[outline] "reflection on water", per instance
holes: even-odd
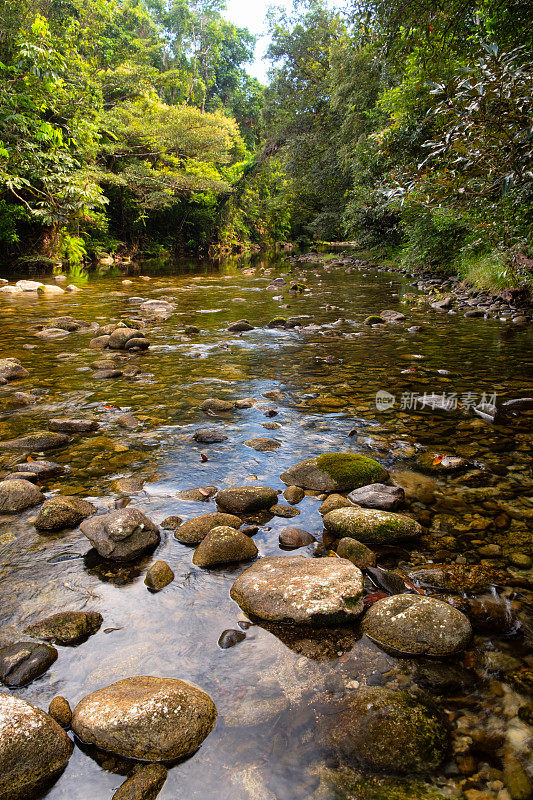
[[[178,493],[198,487],[258,484],[284,489],[278,475],[296,461],[332,449],[375,455],[395,473],[418,471],[421,454],[451,453],[482,469],[464,473],[439,471],[411,496],[411,509],[432,533],[417,545],[418,554],[391,547],[380,554],[381,566],[432,561],[480,563],[484,544],[500,547],[486,564],[501,569],[509,566],[512,553],[531,553],[531,505],[522,498],[531,488],[527,430],[523,423],[499,431],[459,410],[449,415],[400,409],[402,393],[496,392],[511,397],[524,390],[532,337],[528,329],[509,330],[503,323],[428,312],[418,303],[401,301],[413,289],[404,279],[389,273],[309,269],[293,275],[310,288],[302,294],[265,290],[272,278],[289,270],[288,263],[259,263],[253,272],[232,266],[142,267],[149,281],[130,274],[133,286],[122,286],[123,273],[91,277],[78,294],[49,299],[10,296],[1,298],[2,356],[19,357],[31,376],[0,390],[2,440],[45,428],[51,416],[91,416],[101,424],[97,433],[73,437],[71,445],[51,455],[69,470],[45,482],[45,491],[86,496],[102,511],[131,504],[159,523],[172,514],[184,519],[215,510],[214,499],[179,499]],[[343,697],[361,685],[412,685],[414,664],[386,654],[355,629],[304,631],[247,624],[228,592],[242,566],[206,571],[192,566],[192,551],[166,530],[155,557],[167,561],[177,577],[162,593],[150,593],[142,581],[151,556],[131,567],[102,564],[78,529],[46,536],[36,534],[33,511],[0,519],[0,641],[13,641],[30,621],[64,609],[91,609],[105,616],[101,630],[78,648],[59,648],[61,655],[48,674],[15,694],[45,707],[57,693],[66,696],[72,705],[89,692],[126,676],[148,674],[192,680],[213,696],[220,714],[216,729],[196,755],[170,771],[161,799],[274,800],[418,797],[418,788],[375,784],[351,770],[327,746],[320,732],[324,718],[333,718]],[[91,364],[103,354],[87,347],[93,332],[82,330],[49,342],[35,336],[35,327],[66,314],[100,325],[138,317],[140,299],[168,299],[177,305],[171,318],[149,325],[150,351],[119,361],[141,371],[135,379],[97,380]],[[122,779],[77,748],[64,774],[46,796],[51,800],[109,798]],[[453,708],[483,709],[503,722],[509,714],[493,681],[456,688]],[[486,649],[513,653],[531,667],[526,634],[511,639],[487,625],[475,646],[474,663]],[[302,553],[321,553],[322,528],[316,498],[307,496],[295,522],[320,540]],[[291,555],[278,547],[278,535],[288,521],[274,516],[253,537],[261,555]],[[198,406],[213,395],[222,399],[255,398],[254,407],[208,418]],[[501,593],[523,613],[531,599],[526,571],[515,571]],[[401,308],[409,322],[373,330],[363,324],[366,315]],[[277,315],[309,315],[312,326],[288,330],[264,327]],[[220,426],[228,440],[210,446],[191,439],[196,429]],[[276,452],[259,453],[242,444],[252,437],[274,437],[283,445]],[[222,649],[216,644],[223,630],[241,628],[247,637],[232,648]],[[377,412],[374,401],[377,390],[392,392],[398,400],[392,411]],[[11,410],[13,392],[37,390],[30,405]],[[228,333],[226,325],[244,317],[256,328],[246,334]],[[9,472],[24,457],[0,454],[1,472]],[[126,430],[118,420],[126,412],[133,413],[140,426]],[[437,694],[434,681],[426,679],[424,688]],[[187,325],[200,327],[200,334],[185,334]],[[421,324],[419,334],[406,329]],[[432,797],[425,787],[419,797]]]

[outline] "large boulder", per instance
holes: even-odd
[[[20,797],[34,796],[32,792],[58,775],[68,762],[73,749],[73,744],[65,732],[48,714],[23,700],[10,694],[0,694],[0,800],[15,800]]]
[[[228,526],[232,528],[239,528],[242,523],[239,517],[229,514],[213,512],[196,517],[187,521],[179,526],[175,531],[174,535],[177,540],[185,544],[199,544],[212,529],[221,526]]]
[[[463,651],[468,645],[472,636],[472,629],[469,620],[462,612],[445,602],[431,597],[407,594],[399,594],[382,599],[372,605],[363,621],[363,629],[376,643],[406,655],[416,656],[445,657]]]
[[[281,480],[288,485],[295,485],[305,489],[323,492],[349,491],[370,484],[385,481],[388,477],[388,472],[383,466],[373,459],[356,454],[342,453],[327,453],[319,456],[307,459],[291,467],[281,475]]]
[[[9,687],[19,687],[27,685],[45,673],[52,664],[57,660],[58,652],[53,646],[31,642],[17,642],[0,649],[0,681]]]
[[[101,613],[88,611],[67,611],[52,615],[29,625],[24,631],[29,636],[62,645],[73,645],[81,643],[100,629],[103,619]]]
[[[217,717],[216,707],[210,697],[196,686],[180,680],[144,676],[124,679],[90,694],[80,701],[73,712],[72,729],[82,741],[124,757],[154,762],[175,760],[187,757],[196,751],[213,728]]]
[[[218,492],[216,499],[217,506],[232,514],[243,514],[252,513],[267,509],[276,504],[278,497],[276,490],[268,487],[260,486],[246,486],[242,487],[232,487]]]
[[[363,611],[363,579],[361,571],[347,560],[336,558],[315,559],[299,556],[262,558],[242,573],[231,588],[231,596],[245,612],[270,622],[306,625],[326,624],[339,625],[354,621]]]
[[[324,516],[323,521],[327,531],[337,538],[351,537],[364,543],[379,544],[385,544],[399,540],[420,537],[423,529],[417,521],[405,515],[373,509],[354,508],[341,508],[330,512]]]
[[[125,509],[111,512],[107,514],[89,518],[83,521],[80,526],[81,530],[102,557],[107,559],[119,561],[131,561],[154,549],[160,542],[160,536],[158,527],[138,509]]]
[[[48,499],[44,502],[34,523],[36,528],[41,531],[53,531],[76,527],[84,519],[96,513],[97,509],[92,503],[74,496],[63,496],[59,495]]]
[[[422,700],[414,698],[406,692],[379,687],[365,687],[349,695],[340,715],[326,717],[327,733],[331,743],[359,765],[372,771],[404,774],[430,772],[438,768],[446,756],[448,744],[448,733],[444,722],[436,710]]]
[[[26,377],[28,377],[30,373],[24,368],[19,360],[15,358],[2,358],[0,361],[0,377],[8,381],[14,380]]]
[[[252,539],[245,534],[229,526],[219,526],[210,530],[195,550],[193,561],[196,566],[205,567],[249,561],[257,556],[258,550]]]
[[[31,452],[36,451],[45,451],[59,448],[70,442],[70,438],[67,434],[45,431],[40,431],[13,439],[0,442],[0,449],[7,450],[18,450]]]
[[[44,501],[44,496],[37,486],[28,480],[20,479],[12,479],[0,481],[0,513],[15,513],[36,505]]]

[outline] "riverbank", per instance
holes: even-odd
[[[431,307],[443,298],[403,276],[334,253],[244,264],[198,263],[174,274],[158,267],[71,279],[78,291],[51,292],[35,286],[0,295],[4,386],[0,387],[2,515],[0,519],[0,654],[5,684],[0,695],[48,711],[46,730],[58,747],[57,773],[46,800],[140,797],[148,784],[165,800],[181,795],[222,800],[333,800],[344,792],[361,800],[449,798],[506,800],[531,789],[531,612],[533,601],[531,526],[530,420],[525,413],[498,427],[474,416],[471,409],[486,396],[516,397],[523,391],[532,329],[499,306],[489,310],[452,297],[452,309]],[[17,780],[29,787],[42,742],[32,727],[32,751],[17,759]],[[178,738],[171,717],[185,705],[198,715],[179,722],[189,743]],[[167,705],[159,720],[165,743],[148,719],[160,698]],[[50,723],[50,714],[76,733],[75,748]],[[28,667],[38,669],[28,680],[12,681]],[[27,722],[43,718],[19,704]],[[152,764],[140,770],[133,757]]]

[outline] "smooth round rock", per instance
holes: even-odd
[[[227,526],[231,528],[236,528],[240,527],[242,523],[239,517],[229,514],[213,512],[196,517],[187,521],[179,526],[175,531],[174,535],[177,540],[185,544],[199,544],[211,529],[222,526]]]
[[[1,377],[8,381],[24,378],[29,376],[30,373],[24,368],[19,360],[15,358],[0,358],[0,377]]]
[[[375,566],[377,559],[376,554],[362,543],[350,537],[345,537],[338,542],[336,550],[338,556],[348,560],[362,570]]]
[[[159,560],[150,566],[147,572],[144,583],[153,591],[160,591],[172,582],[175,576],[174,573],[170,567],[165,561]]]
[[[59,495],[45,500],[34,523],[36,528],[41,531],[53,531],[76,527],[84,519],[96,513],[97,509],[93,504],[80,498],[73,496],[62,496]]]
[[[401,594],[385,598],[373,604],[363,620],[362,630],[378,644],[406,655],[440,657],[445,657],[463,651],[472,639],[472,627],[467,617],[460,611],[447,603],[430,597],[407,594]]]
[[[394,511],[402,505],[405,499],[405,495],[404,490],[400,487],[376,483],[368,486],[362,487],[353,491],[348,495],[348,499],[354,504],[367,508],[372,508],[390,511]]]
[[[305,496],[305,491],[301,487],[293,486],[288,486],[283,493],[285,500],[292,505],[295,505],[301,502]]]
[[[18,450],[31,452],[34,451],[45,451],[55,449],[64,446],[70,442],[70,437],[63,433],[44,431],[39,431],[35,433],[13,439],[0,442],[0,449],[9,450]]]
[[[152,550],[160,543],[160,535],[157,526],[139,510],[127,508],[84,520],[80,525],[80,529],[103,558],[119,561],[131,561]]]
[[[27,685],[45,673],[58,658],[58,652],[53,646],[32,642],[20,642],[0,648],[0,681],[9,687],[16,688]]]
[[[210,697],[199,688],[181,680],[145,676],[127,678],[87,695],[73,710],[72,729],[82,741],[124,757],[148,761],[172,761],[186,757],[195,752],[214,727],[217,715],[216,708]]]
[[[245,486],[243,487],[234,487],[220,491],[216,494],[216,502],[219,507],[228,512],[236,515],[250,513],[263,510],[268,509],[277,502],[278,496],[276,490],[262,486]]]
[[[51,431],[61,432],[69,434],[74,433],[83,433],[92,432],[98,430],[99,424],[96,420],[82,419],[55,418],[49,421],[49,427]]]
[[[74,645],[84,641],[99,630],[103,621],[102,615],[98,612],[84,611],[68,611],[57,613],[29,625],[23,632],[33,637],[63,645]]]
[[[331,511],[341,508],[352,508],[353,504],[343,496],[336,493],[332,493],[322,502],[318,509],[320,514],[324,516]]]
[[[67,729],[70,727],[72,718],[72,712],[68,701],[62,696],[55,696],[49,704],[49,714],[62,728]]]
[[[379,544],[385,544],[399,540],[420,537],[423,531],[419,523],[410,517],[392,512],[388,512],[375,509],[366,509],[353,507],[334,510],[324,516],[323,521],[328,532],[338,538],[351,537],[364,543]]]
[[[63,729],[44,711],[10,694],[0,693],[0,763],[3,767],[0,771],[0,797],[6,800],[32,796],[33,791],[59,774],[68,762],[73,750],[73,744]]]
[[[260,437],[256,437],[244,441],[244,445],[259,452],[273,452],[282,446],[278,441],[271,439]]]
[[[216,398],[208,398],[202,403],[200,407],[203,411],[207,412],[211,412],[217,414],[222,413],[226,413],[232,411],[235,403]]]
[[[445,723],[436,710],[403,691],[395,691],[387,688],[366,686],[347,696],[345,709],[338,715],[328,717],[326,723],[330,742],[360,766],[372,771],[404,774],[430,772],[438,768],[446,756],[448,744],[448,736]]]
[[[218,646],[222,649],[228,649],[238,644],[246,639],[246,634],[241,630],[236,630],[228,629],[223,632],[219,638],[218,642]]]
[[[331,558],[317,559],[300,556],[262,558],[242,573],[232,586],[230,594],[244,612],[271,622],[284,622],[305,625],[327,624],[338,625],[354,621],[363,611],[363,577],[359,569],[344,559]]]
[[[382,482],[388,478],[388,472],[383,466],[373,459],[356,454],[344,453],[327,453],[319,456],[307,459],[291,467],[281,475],[281,480],[288,485],[295,485],[305,489],[324,492],[330,492],[349,491],[376,482]]]
[[[315,538],[308,532],[303,529],[295,527],[286,527],[279,533],[279,546],[285,549],[296,549],[307,546],[315,542]]]
[[[13,479],[11,480],[5,480],[0,482],[0,512],[5,514],[18,512],[41,503],[45,499],[40,489],[28,480],[20,479]]]
[[[202,429],[195,432],[193,438],[197,443],[208,444],[220,443],[228,440],[228,437],[218,429]]]
[[[251,538],[244,533],[228,526],[219,526],[210,530],[197,547],[193,556],[193,563],[198,566],[203,567],[235,563],[251,560],[257,556],[258,550]]]
[[[62,474],[66,471],[66,467],[55,462],[43,460],[34,460],[29,462],[20,463],[16,465],[17,472],[22,473],[26,472],[37,475],[42,480]]]

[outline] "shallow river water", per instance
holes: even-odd
[[[14,694],[46,709],[53,696],[64,695],[73,707],[85,694],[124,677],[144,675],[184,678],[202,687],[215,701],[219,715],[215,730],[193,757],[171,769],[160,800],[323,800],[457,796],[472,787],[496,798],[503,752],[512,752],[527,769],[531,730],[525,720],[532,700],[507,674],[521,672],[533,685],[530,617],[533,585],[531,528],[533,517],[530,432],[525,416],[497,429],[468,412],[474,398],[514,397],[531,388],[532,328],[432,310],[405,276],[369,269],[304,265],[284,277],[306,285],[305,292],[266,289],[272,279],[290,270],[288,259],[244,265],[187,264],[171,269],[143,265],[144,280],[133,267],[75,280],[83,291],[56,297],[0,296],[0,357],[18,357],[31,376],[0,389],[1,440],[47,428],[50,417],[92,417],[101,424],[97,433],[74,436],[68,446],[45,456],[68,466],[67,473],[44,483],[46,494],[75,494],[93,501],[102,512],[128,502],[158,523],[172,514],[187,519],[216,509],[213,498],[199,503],[177,498],[178,492],[204,486],[266,485],[283,491],[280,473],[301,459],[331,451],[361,452],[380,460],[402,485],[413,487],[407,511],[422,522],[427,532],[417,545],[378,552],[380,566],[410,570],[429,562],[482,567],[488,576],[478,598],[476,636],[467,653],[445,665],[455,670],[456,683],[444,689],[429,661],[423,686],[447,715],[454,738],[449,758],[438,776],[400,781],[361,774],[328,745],[325,733],[343,697],[363,684],[410,687],[422,665],[384,652],[356,630],[274,631],[257,624],[247,628],[244,641],[225,651],[216,644],[223,630],[246,628],[246,619],[228,593],[242,566],[205,571],[192,565],[192,551],[165,530],[156,554],[130,567],[100,563],[79,529],[42,537],[31,523],[37,510],[0,518],[0,643],[16,641],[27,623],[67,608],[99,611],[105,619],[100,631],[79,647],[58,647],[59,659],[44,676]],[[97,380],[90,363],[108,355],[88,347],[93,332],[84,330],[45,342],[31,328],[67,314],[100,325],[137,317],[140,299],[170,299],[177,307],[170,318],[149,325],[150,348],[145,354],[125,356],[123,363],[141,367],[135,379]],[[120,766],[76,749],[67,768],[46,796],[51,800],[106,800],[121,782]],[[327,555],[316,497],[305,496],[293,521],[274,517],[253,537],[261,555],[291,555],[278,546],[279,532],[289,524],[307,529],[318,541],[297,554]],[[167,561],[176,579],[160,593],[150,593],[143,582],[146,568],[155,558]],[[254,407],[208,418],[198,407],[208,398],[254,398]],[[446,413],[413,407],[413,394],[455,394],[461,404]],[[400,310],[408,321],[375,329],[363,323],[368,315],[385,309]],[[288,330],[265,327],[277,315],[309,315],[309,326]],[[228,439],[221,444],[200,445],[191,438],[197,429],[220,426]],[[282,445],[274,452],[259,453],[242,443],[253,437],[272,437]],[[33,405],[12,409],[13,392],[39,390]],[[394,407],[379,412],[374,399],[380,389],[396,396]],[[25,456],[1,453],[0,474],[9,473]],[[226,326],[243,317],[256,327],[247,333],[229,333]],[[448,454],[465,460],[462,470],[449,471],[437,457]],[[116,419],[130,410],[142,425],[126,431]],[[456,585],[457,593],[474,597],[468,586]],[[199,326],[201,333],[185,335],[187,325]],[[123,483],[129,476],[142,479],[137,486]],[[492,669],[487,654],[501,658]]]

